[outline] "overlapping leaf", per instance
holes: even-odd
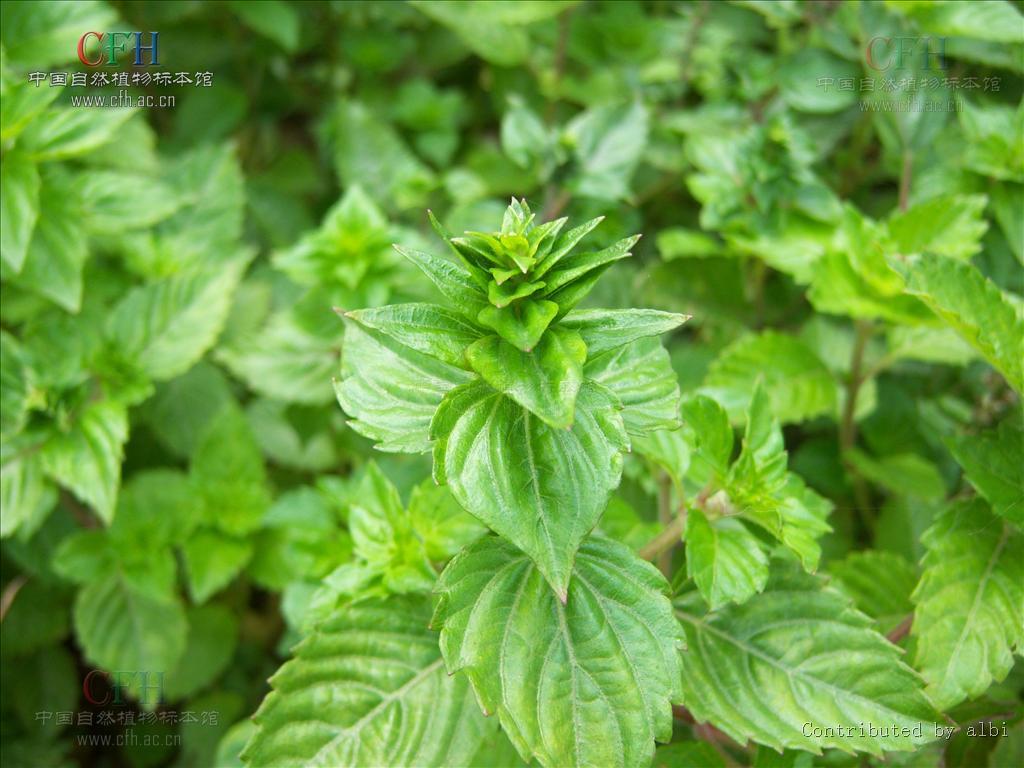
[[[579,550],[565,603],[558,600],[528,557],[503,540],[489,536],[466,549],[450,563],[437,584],[440,598],[433,622],[441,629],[441,647],[448,670],[465,672],[486,712],[496,714],[524,760],[534,756],[545,766],[647,766],[656,740],[667,740],[672,730],[671,703],[678,695],[676,651],[678,634],[664,590],[668,586],[657,571],[620,544],[598,537],[588,539]]]

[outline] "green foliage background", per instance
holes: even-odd
[[[560,765],[759,766],[1010,766],[1021,760],[1024,613],[1024,453],[1020,397],[1024,380],[1024,21],[1019,2],[76,2],[3,2],[0,39],[2,470],[2,750],[6,766],[223,766],[249,764],[302,764],[315,751],[329,764],[520,765],[525,757]],[[567,214],[571,226],[604,216],[580,247],[593,254],[642,232],[580,307],[643,307],[693,316],[658,328],[680,389],[679,429],[665,430],[648,391],[627,402],[622,480],[575,562],[536,564],[568,604],[567,614],[529,560],[460,507],[471,491],[433,483],[428,427],[438,403],[424,393],[424,368],[402,369],[370,328],[389,319],[371,308],[445,299],[405,254],[449,252],[424,215],[430,208],[445,232],[495,231],[512,197],[528,202],[540,223]],[[583,623],[584,582],[596,597],[629,598],[601,624],[627,633],[607,714],[566,712],[556,697],[530,709],[495,671],[512,658],[525,680],[530,654],[504,645],[510,636],[545,637],[551,615]],[[130,87],[129,93],[174,94],[173,109],[71,107],[71,94],[118,92],[31,84],[30,72],[81,72],[74,49],[84,31],[158,30],[162,71],[212,73],[212,87]],[[613,388],[666,380],[657,343],[643,341],[614,363],[588,360],[587,377]],[[90,669],[163,673],[162,700],[136,682],[124,707],[91,705],[81,690]],[[310,679],[349,695],[360,685],[399,691],[405,730],[388,731],[365,702],[316,699]],[[923,738],[807,736],[801,725],[890,718],[924,726]],[[138,718],[136,744],[83,744],[80,734],[125,734],[123,724],[78,725],[78,713],[109,709]],[[485,591],[525,595],[534,615],[499,602],[478,608],[505,635],[491,647],[465,617]],[[445,322],[427,352],[457,362],[467,342]],[[291,722],[310,710],[336,728],[333,751]],[[652,657],[677,641],[686,648],[668,680]],[[608,495],[594,482],[570,502],[601,507]],[[674,622],[659,578],[630,551],[656,563],[671,584]],[[172,722],[183,712],[217,712],[216,723]],[[411,662],[419,674],[400,688],[389,670]],[[606,657],[565,640],[565,658]],[[364,669],[345,665],[367,650],[380,655]],[[900,63],[891,40],[917,47]],[[369,642],[374,632],[391,632],[401,643]],[[656,640],[639,639],[638,624],[657,627]],[[933,722],[957,728],[935,741]],[[608,743],[612,722],[628,737]]]

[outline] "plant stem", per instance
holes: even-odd
[[[4,589],[0,601],[0,623],[5,618],[15,598],[20,590],[27,582],[27,576],[23,575],[19,575],[11,580]]]
[[[672,548],[680,542],[685,529],[686,517],[686,512],[683,510],[674,518],[650,541],[641,548],[638,553],[640,557],[646,560],[654,560],[666,552],[670,553]]]
[[[899,187],[898,206],[900,211],[906,211],[908,207],[913,168],[913,154],[910,149],[905,148],[902,155],[902,163]]]
[[[886,635],[887,639],[892,643],[897,643],[908,635],[912,626],[914,617],[912,613],[906,616],[903,620]]]

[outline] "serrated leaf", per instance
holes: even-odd
[[[117,575],[111,575],[88,584],[79,591],[74,608],[74,623],[76,634],[86,658],[105,669],[143,672],[151,678],[175,668],[186,647],[187,619],[178,597],[159,599],[136,590]],[[147,705],[155,704],[148,696],[153,691],[145,691]]]
[[[346,186],[360,184],[373,195],[378,202],[401,209],[417,205],[434,183],[433,173],[412,153],[392,126],[380,120],[361,104],[350,100],[340,103],[332,125],[334,152],[334,164],[339,176]]]
[[[560,325],[574,330],[580,334],[587,346],[588,356],[592,358],[606,351],[628,344],[641,338],[660,335],[676,329],[689,319],[688,315],[644,309],[590,309],[588,310],[573,310],[562,319]]]
[[[46,474],[56,482],[68,488],[77,497],[91,506],[105,523],[109,524],[113,518],[120,477],[123,450],[128,434],[128,420],[124,407],[113,402],[101,401],[86,407],[68,432],[55,436],[41,449],[41,458]]]
[[[915,611],[911,634],[916,639],[915,664],[929,685],[928,693],[937,706],[946,709],[969,697],[979,697],[994,681],[1002,680],[1013,665],[1013,653],[1024,645],[1024,535],[993,514],[982,500],[959,501],[947,509],[921,537],[927,551],[922,561],[923,575],[913,595]]]
[[[91,233],[102,235],[117,235],[129,230],[147,228],[168,217],[178,209],[180,202],[172,189],[163,183],[147,176],[119,171],[91,170],[83,172],[75,177],[75,186],[81,197],[86,226]]]
[[[296,245],[274,256],[274,265],[298,283],[311,286],[341,284],[355,290],[371,270],[393,259],[391,250],[387,220],[383,213],[358,184],[349,187],[342,199],[326,213],[320,227],[302,238]]]
[[[428,479],[413,488],[409,503],[408,512],[412,526],[422,540],[428,559],[437,562],[444,562],[484,533],[485,529],[459,505],[448,488],[436,485]]]
[[[907,283],[907,292],[917,297],[991,363],[1018,392],[1024,391],[1024,309],[1014,303],[972,265],[943,257],[928,256],[900,265]]]
[[[830,563],[828,570],[832,577],[831,585],[850,598],[857,608],[877,621],[879,632],[888,633],[913,611],[913,606],[910,598],[918,579],[916,568],[900,555],[882,550],[867,550],[851,553],[842,560]]]
[[[119,108],[93,109],[68,108],[50,110],[28,126],[19,139],[19,145],[27,151],[32,159],[38,162],[67,159],[90,152],[110,140],[118,129],[134,114],[136,110]]]
[[[681,407],[685,435],[692,446],[690,465],[694,472],[694,480],[702,488],[712,481],[722,484],[727,474],[734,444],[734,437],[727,413],[717,401],[705,395],[692,395],[683,400]]]
[[[878,318],[900,324],[915,325],[931,321],[927,308],[912,296],[888,295],[878,291],[866,277],[858,273],[847,254],[835,251],[827,253],[813,265],[811,282],[807,296],[814,308],[819,312],[867,319]]]
[[[742,603],[765,588],[768,577],[768,558],[756,537],[738,520],[727,518],[709,520],[699,508],[693,507],[688,511],[685,534],[687,575],[693,579],[708,605],[714,610],[730,602]]]
[[[625,198],[629,195],[631,178],[647,143],[649,116],[647,108],[639,99],[625,104],[607,104],[589,108],[566,125],[565,134],[575,154],[578,170],[572,184],[573,190],[579,195],[614,200]]]
[[[281,401],[315,405],[327,404],[332,400],[331,378],[337,367],[338,354],[343,334],[329,308],[323,306],[323,319],[309,323],[301,306],[273,314],[262,328],[217,349],[216,356],[232,373],[242,379],[256,392]]]
[[[422,541],[412,527],[412,517],[406,513],[396,488],[372,461],[367,467],[349,508],[348,525],[352,538],[355,556],[363,562],[355,564],[364,568],[366,577],[362,582],[379,575],[385,589],[392,593],[399,594],[418,591],[428,592],[435,579],[435,573],[427,557]]]
[[[1024,529],[1024,432],[1008,417],[995,429],[973,436],[961,436],[952,441],[950,447],[954,456],[963,468],[967,479],[992,507],[992,511]]]
[[[22,346],[15,337],[5,331],[0,331],[0,432],[5,438],[20,431],[27,419],[30,396],[33,388],[34,375]]]
[[[466,351],[466,357],[473,369],[492,387],[510,398],[555,429],[571,427],[575,417],[577,395],[583,380],[583,364],[588,353],[580,335],[556,326],[543,335],[536,348],[530,352],[521,351],[498,336],[487,336],[473,343]]]
[[[831,373],[813,351],[797,338],[772,331],[743,337],[722,351],[709,368],[701,390],[723,405],[734,422],[738,422],[749,405],[755,382],[762,379],[770,398],[772,411],[782,423],[800,422],[821,415],[834,413],[837,406],[838,387]]]
[[[393,305],[347,312],[346,316],[364,326],[378,331],[408,347],[460,368],[466,368],[465,352],[467,347],[482,336],[482,332],[455,312],[439,305],[420,303]]]
[[[836,591],[821,587],[819,581],[787,567],[772,574],[767,590],[740,606],[730,606],[706,615],[688,598],[678,600],[676,614],[685,630],[686,650],[681,653],[683,702],[699,721],[708,721],[740,743],[750,740],[778,749],[791,748],[819,753],[824,748],[880,754],[885,751],[909,751],[934,738],[934,712],[915,673],[900,660],[900,651],[872,628],[870,620]],[[890,728],[888,735],[860,732],[861,723]],[[892,726],[910,730],[892,735]]]
[[[968,259],[981,249],[981,239],[989,227],[983,216],[988,199],[983,195],[947,195],[931,199],[913,206],[906,211],[896,213],[889,221],[889,230],[901,253],[907,254],[927,252],[962,260]]]
[[[465,765],[492,729],[479,711],[464,675],[448,676],[441,661],[436,635],[427,629],[430,615],[429,602],[421,598],[392,598],[386,601],[363,602],[338,610],[294,650],[294,657],[271,678],[272,690],[253,718],[258,727],[242,754],[244,764],[254,766],[384,766]]]
[[[433,429],[438,442],[434,464],[443,462],[443,476],[459,503],[473,515],[528,554],[561,597],[566,594],[574,554],[581,541],[595,525],[613,489],[618,485],[626,439],[624,428],[612,402],[602,390],[585,383],[579,393],[575,421],[571,429],[553,429],[508,398],[480,383],[453,391],[439,409]]]
[[[0,256],[5,266],[15,273],[20,272],[25,260],[28,248],[39,213],[39,201],[40,179],[35,164],[20,152],[5,153],[0,170]]]
[[[182,553],[191,597],[194,603],[201,604],[205,602],[213,595],[228,585],[243,569],[253,555],[253,546],[251,542],[243,538],[228,535],[214,529],[204,527],[194,532],[182,545]]]
[[[354,430],[378,442],[378,450],[419,453],[430,450],[429,424],[440,402],[451,389],[470,380],[471,374],[410,349],[377,332],[363,328],[354,322],[346,322],[340,381],[334,383],[339,404],[353,420],[350,424]]]
[[[82,272],[88,253],[86,234],[82,224],[79,202],[64,176],[59,174],[45,174],[39,196],[39,217],[29,242],[26,257],[15,282],[56,303],[65,310],[75,313],[81,308]]]
[[[204,271],[187,275],[177,275],[153,284],[137,288],[126,295],[114,310],[108,321],[107,332],[120,351],[134,359],[154,380],[167,380],[185,372],[212,346],[224,325],[231,303],[234,290],[248,261],[246,256]]]
[[[676,429],[679,425],[679,385],[668,354],[658,338],[646,337],[590,358],[583,369],[585,378],[594,380],[610,390],[622,405],[622,418],[629,434],[641,436],[658,429]]]
[[[486,295],[474,281],[469,273],[450,261],[424,252],[396,245],[395,250],[422,270],[444,296],[450,301],[452,306],[470,317],[475,318],[479,311],[488,305]]]
[[[648,766],[655,740],[666,741],[672,734],[671,704],[679,695],[676,652],[678,635],[665,594],[667,584],[654,568],[631,553],[624,545],[599,537],[589,538],[578,551],[566,602],[559,602],[529,558],[502,539],[488,536],[465,550],[450,563],[438,581],[439,601],[433,623],[441,628],[441,648],[449,671],[462,670],[471,681],[483,708],[497,717],[525,761],[534,756],[545,766]]]

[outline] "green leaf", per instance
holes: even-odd
[[[346,322],[340,381],[335,381],[335,389],[340,405],[352,419],[349,424],[355,431],[378,442],[378,450],[420,453],[430,450],[429,426],[434,413],[444,397],[451,389],[470,380],[470,374],[411,349],[377,332],[363,328],[354,322]]]
[[[630,193],[631,178],[647,143],[649,117],[647,109],[640,100],[624,104],[609,104],[589,108],[571,121],[565,129],[565,139],[573,149],[577,165],[577,173],[571,185],[575,193],[582,196],[616,200],[626,198]]]
[[[727,476],[734,443],[734,437],[727,413],[717,401],[704,395],[692,395],[683,400],[681,407],[685,433],[692,446],[690,464],[696,484],[703,487],[712,481],[720,485]]]
[[[954,456],[963,468],[967,479],[992,507],[991,511],[1024,529],[1024,432],[1008,417],[1000,423],[997,429],[984,432],[976,436],[962,436],[950,441],[950,448]]]
[[[108,524],[112,521],[120,481],[121,463],[128,434],[128,420],[124,407],[114,402],[100,401],[86,406],[68,432],[57,435],[43,446],[40,454],[45,472],[56,482],[68,488],[78,498],[92,507],[100,518]]]
[[[725,407],[734,422],[739,422],[748,406],[756,381],[762,379],[771,401],[771,410],[782,423],[798,422],[835,413],[837,406],[838,388],[835,380],[825,365],[810,348],[797,338],[772,331],[742,337],[722,351],[709,368],[701,391],[715,399]]]
[[[29,402],[34,386],[34,375],[24,350],[16,338],[5,331],[0,331],[0,432],[5,438],[19,432],[27,420]]]
[[[368,577],[380,575],[385,590],[397,594],[418,591],[429,591],[436,577],[421,540],[412,527],[412,518],[404,510],[397,489],[372,461],[367,467],[349,509],[348,525],[357,558],[365,563]]]
[[[819,312],[861,318],[879,318],[895,323],[914,325],[932,321],[927,309],[913,296],[891,295],[879,291],[866,276],[859,273],[846,253],[828,252],[813,265],[811,283],[807,296],[814,308]]]
[[[542,300],[525,299],[504,307],[487,306],[481,310],[476,319],[482,325],[496,331],[501,338],[521,351],[528,353],[534,349],[547,329],[558,313],[558,305],[553,302]]]
[[[767,590],[740,606],[730,606],[705,615],[691,598],[677,601],[677,615],[685,631],[686,650],[681,653],[683,702],[698,721],[709,722],[740,743],[752,740],[776,749],[792,748],[820,753],[823,748],[880,754],[884,751],[908,751],[934,738],[935,714],[915,673],[900,660],[900,651],[872,628],[870,619],[858,611],[839,593],[821,586],[818,580],[789,568],[772,574]],[[864,722],[889,733],[873,735],[860,730]],[[909,731],[892,734],[892,726]]]
[[[506,21],[504,4],[479,3],[460,0],[445,3],[423,2],[415,0],[411,4],[435,21],[449,28],[472,51],[486,60],[501,66],[511,66],[524,62],[529,56],[529,37],[522,27]],[[554,14],[561,10],[562,4],[546,3]]]
[[[74,623],[76,635],[87,659],[108,670],[140,671],[152,678],[176,667],[186,647],[187,621],[184,609],[177,597],[160,599],[139,591],[116,575],[110,575],[83,586],[76,599],[74,609]]]
[[[6,665],[11,657],[20,656],[36,649],[58,644],[66,637],[69,627],[68,593],[66,589],[49,585],[39,580],[29,579],[22,584],[16,595],[18,599],[8,604],[8,609],[0,626],[0,640],[2,640],[3,658]]]
[[[232,373],[242,379],[256,392],[281,401],[323,406],[332,400],[331,378],[336,370],[343,331],[337,327],[337,321],[326,306],[321,307],[322,319],[307,318],[304,305],[273,314],[264,326],[217,349],[216,356]]]
[[[896,213],[889,222],[889,230],[902,254],[933,253],[956,259],[966,260],[981,250],[981,240],[988,228],[988,223],[983,217],[988,198],[983,195],[947,195],[931,199],[913,206],[906,211]]]
[[[234,654],[238,636],[238,621],[230,610],[221,605],[209,605],[190,608],[187,615],[188,630],[185,650],[176,668],[165,673],[164,684],[164,695],[168,700],[175,701],[199,692],[215,680],[229,665]]]
[[[40,178],[35,164],[22,153],[16,151],[5,153],[0,170],[0,256],[5,266],[15,273],[21,272],[39,213]]]
[[[814,571],[817,567],[821,551],[817,540],[830,529],[826,519],[831,509],[831,503],[808,488],[798,476],[787,472],[787,455],[780,426],[771,412],[768,396],[761,384],[756,384],[752,398],[740,455],[730,469],[725,481],[723,513],[737,514],[767,530],[797,555],[806,571]],[[717,493],[708,503],[720,501]]]
[[[465,675],[447,676],[434,634],[426,628],[430,617],[429,602],[421,598],[392,598],[386,601],[369,601],[341,608],[295,649],[294,656],[271,678],[272,689],[253,718],[258,728],[241,755],[245,765],[281,768],[310,765],[353,766],[387,765],[391,766],[466,765],[486,736],[493,730],[478,710]]]
[[[555,327],[545,334],[532,352],[523,352],[497,336],[487,336],[473,343],[466,351],[466,357],[471,366],[487,383],[528,410],[553,428],[570,428],[575,417],[577,395],[583,380],[583,365],[588,352],[580,336],[575,332]]]
[[[35,162],[62,160],[88,153],[111,140],[119,128],[135,114],[135,110],[118,108],[92,109],[68,107],[49,111],[31,123],[19,138],[19,146],[25,149]]]
[[[857,100],[856,91],[841,89],[835,86],[825,87],[814,78],[807,77],[809,72],[827,72],[829,78],[856,78],[860,76],[860,69],[858,65],[821,48],[811,47],[801,47],[780,62],[779,80],[782,98],[796,110],[817,114],[838,112],[851,106]]]
[[[1013,666],[1013,653],[1024,647],[1024,535],[992,514],[983,500],[960,501],[949,507],[921,537],[927,551],[922,561],[923,575],[913,595],[915,611],[911,634],[916,640],[914,663],[928,683],[928,693],[937,706],[946,709],[969,697],[979,697],[993,682],[1002,680]]]
[[[621,240],[606,248],[595,252],[584,251],[568,255],[558,260],[545,274],[545,283],[542,295],[559,305],[561,314],[565,314],[586,295],[603,272],[609,265],[632,255],[631,249],[640,238],[639,234]]]
[[[832,577],[831,585],[850,598],[859,610],[877,620],[879,632],[888,633],[900,624],[913,610],[911,596],[918,579],[916,568],[899,554],[880,550],[867,550],[852,553],[842,560],[830,563],[828,570]]]
[[[39,197],[39,214],[17,282],[21,285],[53,301],[69,312],[78,312],[81,306],[82,284],[82,272],[88,253],[86,234],[82,225],[78,197],[63,175],[45,174]]]
[[[668,354],[657,338],[647,337],[590,358],[584,368],[584,376],[597,382],[611,391],[622,405],[622,418],[629,434],[641,436],[655,430],[677,428],[679,424],[679,385]]]
[[[345,100],[338,109],[333,126],[335,167],[343,183],[348,186],[358,183],[371,192],[377,201],[402,209],[418,205],[425,194],[434,184],[433,174],[408,148],[392,126],[379,120],[362,104]]]
[[[449,301],[454,308],[474,319],[480,311],[488,306],[486,295],[474,281],[470,274],[457,265],[448,260],[420,251],[396,245],[395,249],[403,256],[418,267],[434,284]]]
[[[177,275],[153,284],[134,289],[123,298],[108,319],[107,332],[120,351],[136,361],[155,380],[167,380],[186,372],[214,343],[225,323],[235,288],[248,261],[246,256],[200,272],[186,275]]]
[[[358,184],[349,187],[342,199],[326,214],[320,227],[304,237],[293,247],[275,255],[273,264],[298,283],[311,286],[341,284],[355,290],[364,281],[370,272],[393,261],[387,218]]]
[[[536,113],[520,97],[510,97],[509,108],[502,117],[500,131],[501,145],[504,152],[515,164],[527,170],[535,170],[542,181],[549,176],[556,163],[556,153],[555,138]]]
[[[192,454],[209,424],[214,421],[220,412],[234,402],[227,379],[215,365],[201,361],[183,375],[157,386],[155,394],[141,408],[142,419],[166,448],[179,457],[186,459]]]
[[[664,579],[651,565],[635,557],[626,546],[600,537],[589,538],[578,551],[566,601],[559,602],[528,557],[497,537],[484,538],[464,551],[451,562],[438,581],[440,597],[433,623],[441,628],[441,647],[448,671],[462,670],[470,680],[486,713],[495,713],[524,761],[534,756],[545,766],[648,766],[655,740],[668,741],[672,732],[671,702],[678,700],[677,639],[680,633],[672,618]]]
[[[587,310],[573,310],[564,317],[560,325],[574,330],[580,334],[587,346],[588,356],[592,358],[604,352],[630,343],[644,337],[658,336],[676,329],[688,320],[691,316],[682,314],[642,309],[591,309]]]
[[[4,5],[2,13],[2,38],[6,56],[26,67],[42,68],[75,60],[75,53],[77,42],[85,30],[105,30],[116,26],[118,22],[116,13],[105,3],[94,0],[85,0],[70,6],[55,2]]]
[[[727,518],[709,520],[699,508],[693,507],[688,511],[685,536],[687,576],[693,579],[712,611],[730,602],[742,603],[764,589],[768,578],[768,559],[756,537],[738,520]]]
[[[412,527],[421,539],[428,558],[435,562],[445,562],[484,533],[485,529],[459,505],[448,488],[436,485],[428,479],[413,488],[408,507],[408,513]]]
[[[482,384],[476,383],[451,391],[439,410],[431,431],[437,441],[434,463],[443,465],[443,475],[459,503],[473,515],[530,556],[563,601],[567,592],[574,553],[587,533],[594,527],[613,489],[618,485],[622,464],[621,451],[627,446],[624,428],[612,402],[601,389],[586,383],[579,392],[575,421],[571,429],[554,429],[508,398]]]
[[[295,9],[284,2],[276,0],[256,4],[234,0],[230,4],[231,9],[242,21],[248,27],[276,43],[287,52],[294,52],[299,45],[300,31],[300,19]]]
[[[936,467],[921,456],[911,453],[904,453],[878,457],[872,457],[854,448],[844,456],[863,477],[895,494],[903,494],[926,501],[934,501],[942,499],[945,495],[945,484]]]
[[[194,603],[199,604],[206,602],[210,597],[228,585],[242,570],[253,556],[253,544],[248,540],[225,534],[211,528],[201,528],[190,536],[182,548],[185,570],[188,579],[189,591]]]
[[[264,519],[262,528],[255,541],[255,553],[247,571],[258,584],[275,591],[284,590],[290,583],[305,579],[320,579],[340,563],[351,559],[352,543],[348,532],[340,528],[336,510],[331,508],[325,493],[305,486],[280,494]]]
[[[194,488],[202,499],[202,521],[228,535],[242,536],[258,528],[270,501],[263,460],[248,423],[242,413],[234,408],[224,409],[210,427],[197,447],[190,466],[190,477]]]
[[[897,265],[904,272],[908,293],[918,297],[940,318],[951,327],[994,366],[1018,392],[1024,391],[1024,310],[1001,291],[972,265],[947,258],[929,256]]]
[[[149,228],[168,217],[179,208],[180,202],[172,188],[165,184],[148,176],[118,171],[90,170],[75,176],[75,185],[81,200],[87,228],[92,233],[100,235],[118,235],[128,230]]]
[[[1024,18],[1013,4],[1002,0],[989,0],[973,3],[962,3],[951,0],[937,0],[936,2],[907,4],[892,3],[891,7],[896,12],[910,16],[922,30],[939,35],[958,36],[1005,43],[1024,43]]]
[[[406,346],[460,368],[467,367],[464,355],[467,347],[482,336],[482,332],[455,312],[444,307],[432,304],[413,303],[392,305],[376,308],[351,311],[344,314],[365,327],[377,330]]]

